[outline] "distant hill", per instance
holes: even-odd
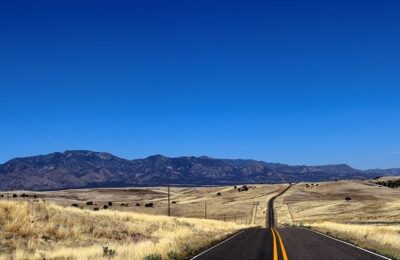
[[[291,166],[283,164],[251,160],[216,159],[208,157],[183,157],[171,158],[160,155],[156,155],[141,159],[127,160],[108,153],[79,150],[22,158],[17,158],[0,165],[0,190],[24,189],[29,190],[48,190],[74,188],[112,187],[164,185],[169,184],[194,185],[215,185],[249,183],[274,183],[308,181],[325,181],[339,179],[352,179],[371,178],[386,175],[400,175],[400,169],[360,171],[344,164],[316,166]]]

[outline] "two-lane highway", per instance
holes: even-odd
[[[375,260],[390,259],[354,246],[350,244],[310,230],[302,228],[279,228],[275,227],[275,214],[273,204],[275,199],[280,196],[292,186],[290,185],[268,201],[268,211],[266,219],[266,226],[269,228],[253,228],[245,230],[233,236],[196,256],[191,259],[204,260],[301,260]]]

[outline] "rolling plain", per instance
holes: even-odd
[[[170,187],[170,217],[168,217],[168,187],[78,189],[38,192],[24,191],[2,192],[0,204],[1,211],[0,218],[1,231],[0,254],[3,259],[95,259],[112,257],[116,259],[188,259],[197,253],[242,229],[267,225],[267,206],[270,199],[286,188],[288,184],[259,185],[218,186],[202,187]],[[281,196],[276,199],[274,204],[277,227],[300,226],[314,229],[393,258],[400,258],[399,240],[400,234],[400,189],[385,187],[371,180],[296,183]]]

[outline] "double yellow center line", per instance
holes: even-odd
[[[273,260],[278,260],[278,250],[277,241],[276,237],[278,237],[279,242],[283,258],[283,260],[288,260],[287,254],[283,243],[281,237],[279,233],[275,228],[271,228],[271,230],[273,237]]]

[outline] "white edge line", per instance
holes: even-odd
[[[376,253],[360,247],[345,241],[332,237],[321,232],[310,229],[304,228],[302,228],[307,230],[318,234],[329,238],[336,241],[340,242],[353,247],[369,253],[382,258],[385,259],[389,260],[393,260],[393,259],[386,257]]]
[[[195,259],[211,250],[221,245],[237,236],[247,230],[249,229],[245,229],[228,238],[208,249],[204,251],[190,259],[191,260]]]

